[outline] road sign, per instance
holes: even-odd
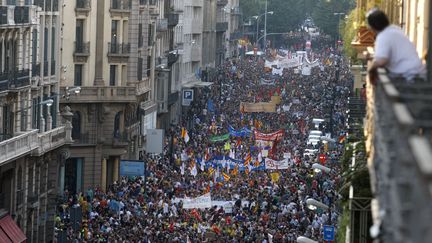
[[[335,239],[335,231],[334,233],[335,229],[334,226],[324,225],[324,229],[323,230],[324,236],[323,240],[328,241],[334,241]]]
[[[185,106],[190,106],[190,105],[194,98],[194,91],[191,89],[184,89],[182,95],[182,105]]]

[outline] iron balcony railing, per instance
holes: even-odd
[[[19,88],[30,85],[30,79],[29,72],[28,68],[23,70],[17,70],[0,73],[0,91],[11,90]]]
[[[132,5],[132,1],[130,0],[111,0],[111,9],[118,10],[131,10]]]
[[[168,26],[172,27],[177,25],[179,21],[179,14],[175,13],[168,13],[167,16],[168,22]]]
[[[76,8],[79,9],[90,9],[91,7],[91,0],[76,0]]]
[[[75,42],[75,49],[74,54],[85,55],[89,55],[90,49],[90,42]]]
[[[127,54],[127,56],[130,52],[130,44],[128,43],[123,43],[119,44],[117,43],[113,43],[109,42],[108,45],[108,53],[111,54],[122,55]]]

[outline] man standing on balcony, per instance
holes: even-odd
[[[416,49],[412,42],[408,39],[399,27],[390,24],[388,18],[384,12],[377,9],[372,9],[367,15],[367,20],[370,27],[373,31],[377,33],[377,37],[375,43],[375,50],[373,64],[368,68],[370,80],[374,85],[377,78],[377,68],[386,68],[389,73],[389,76],[394,77],[402,77],[408,80],[412,80],[415,76],[425,77],[426,73],[426,70],[416,51]]]

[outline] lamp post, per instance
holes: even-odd
[[[337,41],[339,41],[340,37],[340,17],[346,14],[341,12],[339,12],[341,13],[337,12],[332,14],[334,14],[334,16],[338,16],[338,20],[337,35]]]
[[[273,15],[274,13],[274,11],[269,11],[267,12],[262,14],[258,16],[259,15],[255,16],[253,16],[251,17],[256,19],[256,35],[255,39],[257,43],[258,42],[259,34],[259,21],[261,17],[267,14],[269,14]]]

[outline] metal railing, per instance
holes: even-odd
[[[91,7],[91,0],[76,0],[76,8],[79,9],[90,9]]]
[[[167,17],[168,21],[168,26],[176,26],[178,24],[179,20],[179,14],[173,13],[168,13],[166,17]]]
[[[109,42],[108,45],[108,52],[109,54],[124,55],[129,55],[130,53],[130,44],[128,43],[123,43],[119,44],[117,43],[113,43]]]
[[[365,128],[367,152],[369,156],[369,166],[373,191],[379,206],[378,211],[389,212],[380,216],[383,235],[381,239],[390,242],[402,242],[406,241],[421,242],[425,236],[423,232],[431,232],[432,226],[427,222],[432,214],[430,203],[432,196],[430,185],[432,185],[432,169],[431,165],[432,157],[432,84],[422,79],[416,79],[409,81],[402,78],[390,78],[381,69],[377,86],[368,85],[367,92],[367,120]],[[404,233],[398,234],[402,228]]]
[[[30,85],[30,79],[29,72],[28,68],[23,70],[19,70],[11,71],[0,73],[0,91],[4,91],[10,89],[15,89]]]
[[[74,54],[77,55],[77,54],[82,55],[89,55],[90,51],[90,42],[76,42],[74,43],[75,49]]]
[[[111,0],[111,9],[114,10],[131,10],[132,5],[132,1],[130,0]]]

